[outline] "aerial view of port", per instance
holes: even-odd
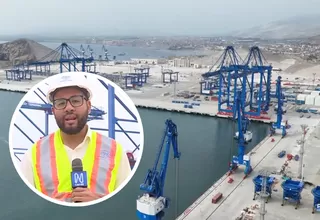
[[[235,0],[223,1],[214,0],[186,1],[181,0],[152,2],[144,0],[132,1],[64,1],[30,0],[26,2],[12,0],[5,3],[0,18],[3,23],[0,28],[0,83],[1,117],[0,134],[2,183],[0,191],[3,199],[0,219],[20,220],[24,219],[47,220],[65,219],[126,220],[130,219],[153,220],[301,220],[320,219],[320,101],[320,2],[306,0],[258,2],[251,0],[240,2]],[[141,118],[144,137],[141,161],[135,150],[125,150],[131,168],[135,173],[128,183],[116,194],[107,200],[87,207],[69,208],[49,202],[34,193],[19,176],[12,162],[12,158],[19,160],[26,154],[27,146],[16,146],[9,151],[9,129],[12,116],[18,104],[25,94],[41,81],[66,72],[86,72],[108,79],[124,91],[135,105]],[[52,113],[52,106],[44,103],[24,102],[21,107],[25,113],[33,111],[42,116]],[[87,122],[89,126],[104,118],[111,120],[110,109],[93,105]],[[114,129],[130,140],[130,135],[119,128]],[[26,131],[15,124],[21,133],[27,138]]]

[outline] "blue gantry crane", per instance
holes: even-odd
[[[252,169],[250,161],[250,157],[249,155],[245,155],[245,149],[246,141],[245,141],[247,137],[247,129],[249,121],[249,120],[244,114],[244,107],[242,99],[241,91],[239,91],[236,96],[235,99],[233,119],[237,119],[238,131],[238,155],[232,157],[232,160],[230,164],[229,171],[229,175],[236,169],[237,169],[239,165],[244,165],[245,167],[244,174],[245,174],[244,178],[245,178],[251,173]],[[252,132],[251,134],[250,133],[252,139]]]
[[[248,74],[250,74],[251,78],[249,87],[250,95],[249,102],[250,110],[245,114],[256,116],[261,116],[261,113],[267,113],[269,109],[270,101],[271,86],[272,66],[268,64],[268,63],[258,46],[254,46],[250,48],[249,53],[245,59],[243,65],[247,67]],[[259,75],[259,81],[256,85],[255,78],[256,73]],[[257,85],[258,87],[254,86]]]
[[[144,183],[140,185],[140,189],[145,193],[137,201],[137,215],[139,219],[148,220],[160,220],[164,215],[164,209],[168,207],[169,203],[169,199],[166,197],[164,197],[164,188],[169,157],[170,149],[171,144],[172,146],[174,155],[174,158],[180,159],[180,153],[178,149],[177,130],[177,126],[172,122],[173,121],[169,119],[165,121],[166,127],[162,139],[156,158],[153,168],[148,170]],[[165,140],[166,142],[162,163],[159,171],[157,170],[162,150],[164,146]]]
[[[282,137],[285,137],[287,133],[286,128],[287,130],[287,121],[283,121],[283,116],[284,112],[283,109],[283,105],[285,98],[284,94],[282,93],[281,82],[281,76],[278,76],[277,82],[276,85],[276,91],[277,105],[276,109],[277,115],[277,121],[274,123],[272,125],[270,129],[270,135],[274,135],[277,129],[281,129],[282,131]]]
[[[244,99],[242,100],[245,107],[245,113],[250,117],[266,117],[261,115],[267,113],[269,109],[271,88],[271,78],[272,66],[268,64],[260,49],[257,46],[251,47],[249,53],[244,61],[241,58],[232,46],[227,46],[224,52],[213,67],[206,73],[202,74],[203,79],[200,83],[201,85],[201,89],[200,93],[211,94],[218,94],[218,110],[219,114],[227,114],[231,115],[233,111],[232,109],[233,99],[238,91],[242,91]],[[259,74],[259,82],[255,82],[255,75]],[[247,106],[250,106],[247,112]]]
[[[85,72],[86,70],[87,63],[90,63],[94,61],[93,57],[91,56],[89,57],[85,55],[82,51],[78,51],[77,49],[73,48],[66,43],[62,43],[61,45],[54,50],[49,53],[39,60],[35,62],[28,63],[28,66],[34,66],[36,67],[40,66],[44,67],[49,66],[49,70],[51,64],[59,63],[60,65],[60,73],[65,72],[80,71]],[[77,68],[77,63],[81,63],[81,70]]]
[[[53,114],[52,109],[52,105],[50,104],[43,104],[26,101],[22,104],[21,108],[26,109],[37,110],[44,111],[45,113],[45,130],[44,132],[28,117],[26,113],[24,113],[21,109],[19,110],[21,114],[23,114],[28,121],[33,125],[34,125],[37,130],[38,130],[45,136],[49,134],[49,115],[51,115]],[[88,117],[88,121],[95,120],[103,120],[103,115],[107,114],[106,113],[106,112],[97,108],[93,106],[92,105],[91,111]]]
[[[246,96],[246,92],[247,75],[246,66],[242,65],[243,61],[236,51],[231,45],[225,48],[224,52],[218,60],[208,72],[201,74],[204,80],[199,83],[201,83],[201,87],[205,87],[211,91],[208,93],[212,93],[212,89],[218,87],[218,112],[221,113],[223,112],[232,114],[233,111],[232,108],[233,101],[238,91],[243,91],[242,95]],[[213,80],[218,78],[218,84],[216,82],[217,80]]]

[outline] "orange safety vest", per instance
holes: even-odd
[[[72,171],[71,163],[69,159],[61,138],[60,130],[41,139],[32,146],[32,160],[35,186],[39,191],[48,196],[55,198],[58,194],[62,193],[63,195],[60,200],[70,201],[72,189],[71,178],[70,174]],[[82,159],[83,165],[83,170],[87,172],[88,186],[92,192],[105,195],[115,190],[115,185],[118,169],[122,155],[122,147],[115,140],[92,131],[91,138],[85,154]]]

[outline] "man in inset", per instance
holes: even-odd
[[[22,171],[27,180],[38,190],[44,194],[53,198],[68,202],[89,202],[100,198],[114,191],[129,175],[131,171],[130,165],[126,154],[121,145],[113,139],[100,134],[90,129],[87,124],[87,120],[91,109],[91,103],[92,93],[87,83],[86,77],[82,74],[71,76],[62,74],[58,78],[57,82],[50,88],[47,94],[47,101],[52,104],[52,111],[59,129],[57,131],[42,138],[31,147],[24,158],[21,164]],[[72,189],[71,178],[72,168],[70,162],[77,158],[82,159],[83,169],[87,174],[88,184],[88,188],[78,188]]]

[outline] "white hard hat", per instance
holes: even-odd
[[[67,74],[63,73],[60,73],[58,77],[55,78],[53,82],[49,84],[49,89],[46,96],[48,102],[52,104],[53,101],[51,96],[53,92],[57,90],[58,89],[68,87],[73,87],[75,86],[86,90],[88,94],[87,93],[89,101],[92,97],[92,92],[89,85],[87,77],[84,73],[80,72],[76,72],[72,73],[73,72],[68,72]]]

